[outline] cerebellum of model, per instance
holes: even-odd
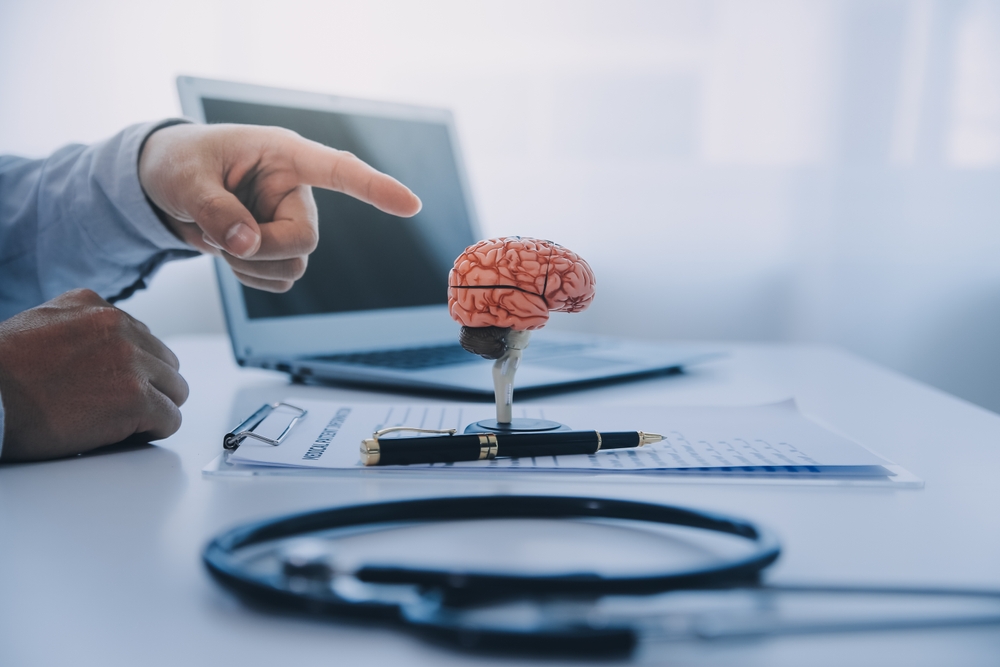
[[[493,374],[497,404],[497,423],[511,424],[513,381],[523,351],[528,345],[531,331],[544,327],[552,311],[574,313],[586,309],[594,299],[596,282],[590,265],[575,253],[552,242],[524,237],[507,237],[482,241],[469,247],[457,258],[449,276],[449,312],[462,326],[459,343],[469,352],[495,360]]]

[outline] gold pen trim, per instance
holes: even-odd
[[[496,436],[492,434],[479,434],[480,452],[479,460],[495,459],[498,451],[498,442]]]
[[[363,465],[368,466],[378,465],[380,458],[380,447],[377,438],[373,437],[362,441],[360,448],[360,457]]]
[[[649,433],[641,431],[638,431],[639,441],[637,446],[640,447],[662,441],[665,439],[662,435],[654,433]]]

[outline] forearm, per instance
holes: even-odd
[[[140,186],[137,167],[140,149],[145,138],[162,123],[131,126],[108,140],[89,146],[67,146],[42,161],[0,157],[0,321],[76,287],[88,287],[111,301],[126,297],[144,284],[166,259],[197,254],[191,247],[172,234],[157,217]]]

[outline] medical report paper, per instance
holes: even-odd
[[[600,472],[723,471],[769,474],[779,472],[823,473],[832,471],[851,476],[888,476],[892,464],[850,439],[829,430],[802,414],[792,400],[767,405],[744,407],[662,407],[541,405],[517,407],[514,416],[557,420],[576,430],[655,432],[665,436],[664,441],[640,448],[604,451],[589,455],[552,456],[404,466],[381,466],[377,469],[432,469],[574,471]],[[425,404],[342,403],[291,399],[287,401],[309,411],[278,447],[247,439],[227,457],[230,464],[328,469],[361,469],[359,450],[362,441],[380,429],[396,426],[463,431],[469,423],[495,416],[490,404],[445,403]],[[277,409],[256,431],[273,437],[288,424],[289,414]],[[415,437],[412,433],[395,432],[380,437]]]

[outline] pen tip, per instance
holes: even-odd
[[[639,446],[643,446],[648,444],[652,444],[664,440],[664,436],[654,433],[640,432],[640,442]]]

